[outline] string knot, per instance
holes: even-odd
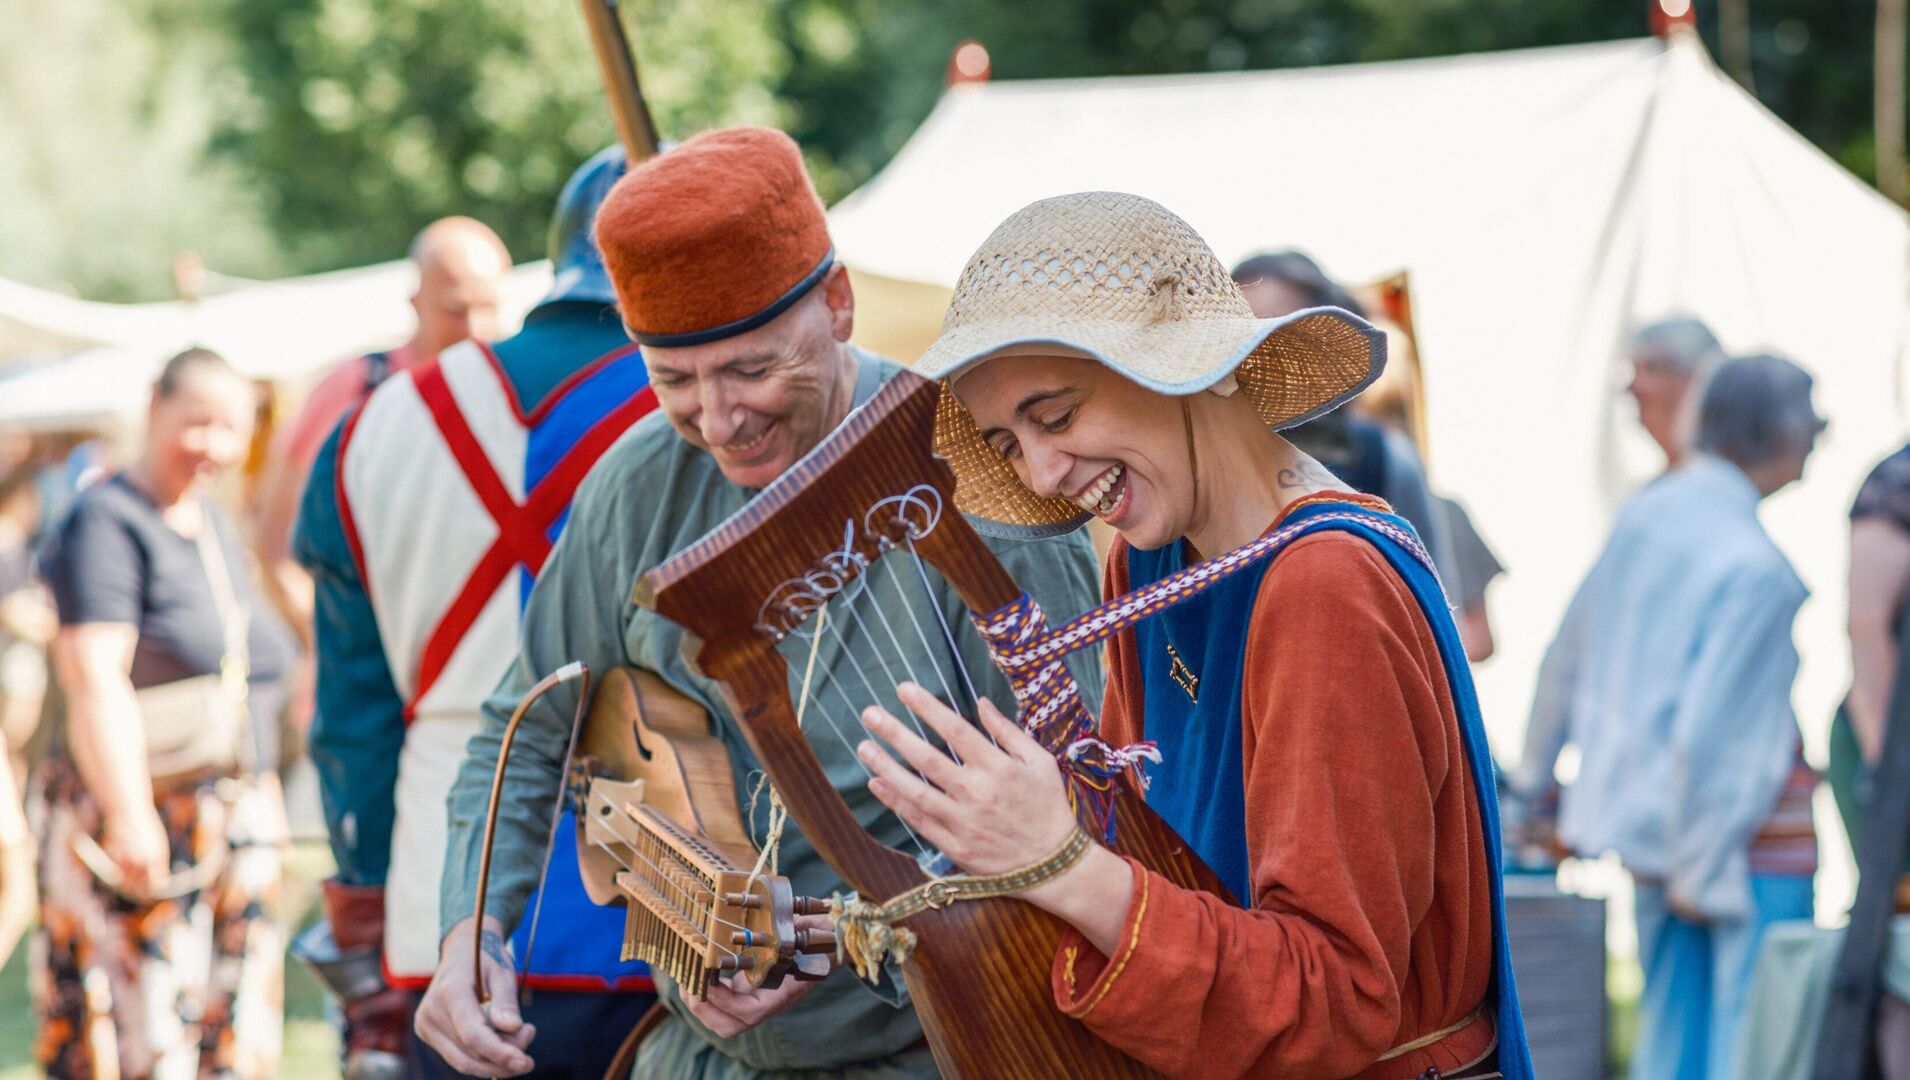
[[[1179,319],[1179,295],[1182,277],[1178,270],[1167,270],[1153,277],[1154,295],[1154,306],[1152,320],[1156,323]]]
[[[895,926],[884,906],[866,901],[854,894],[847,896],[836,894],[829,901],[831,915],[835,923],[837,961],[850,963],[862,979],[873,983],[886,958],[893,958],[897,964],[905,963],[912,954],[917,941],[915,933],[906,927]]]

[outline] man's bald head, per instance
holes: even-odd
[[[419,323],[412,345],[423,360],[434,356],[446,347],[468,337],[487,342],[498,337],[498,286],[513,262],[499,237],[481,221],[461,216],[441,219],[427,226],[414,241],[409,255],[418,272],[418,287],[412,301]]]

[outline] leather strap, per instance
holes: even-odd
[[[604,1080],[628,1080],[633,1069],[636,1055],[641,1044],[669,1015],[668,1011],[660,1001],[653,1004],[640,1018],[623,1041],[605,1073]]]
[[[246,700],[249,693],[249,616],[237,595],[237,583],[232,575],[208,500],[200,499],[200,526],[194,543],[208,579],[223,637],[220,671],[221,690],[234,702],[240,717],[238,773],[249,774],[257,763],[255,737]]]
[[[1457,1021],[1418,1038],[1392,1048],[1378,1058],[1376,1062],[1392,1060],[1418,1050],[1426,1048],[1468,1027],[1480,1018],[1483,1006],[1477,1007]]]

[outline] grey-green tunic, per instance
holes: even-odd
[[[637,577],[685,548],[742,507],[755,492],[727,482],[710,456],[688,445],[658,413],[639,423],[599,461],[576,494],[569,522],[537,580],[524,614],[521,654],[490,700],[450,797],[449,836],[441,905],[445,930],[472,911],[484,814],[504,724],[536,679],[575,659],[600,675],[625,664],[648,668],[706,707],[732,756],[740,798],[748,799],[756,763],[713,683],[692,673],[680,652],[683,632],[630,600]],[[800,1069],[840,1069],[861,1063],[934,1075],[925,1052],[909,1049],[921,1040],[920,1024],[895,983],[871,988],[843,969],[817,987],[787,1012],[732,1040],[721,1040],[687,1016],[670,981],[658,975],[659,995],[679,1018],[658,1032],[642,1057],[646,1074],[661,1053],[673,1059],[668,1073],[737,1075]],[[575,701],[573,683],[549,693],[528,712],[516,737],[499,818],[487,911],[514,927],[536,883]],[[1085,610],[1099,598],[1094,553],[1084,533],[1043,541],[989,541],[1006,568],[1058,622]],[[807,727],[818,759],[858,820],[881,842],[914,853],[914,845],[898,819],[868,794],[865,773],[850,749],[860,730],[844,700],[824,685],[812,685]],[[977,691],[1011,710],[1011,694],[976,636],[957,623],[967,615],[954,591],[931,573],[944,616],[954,628]],[[780,844],[780,866],[799,894],[825,896],[846,888],[791,822]],[[848,695],[868,703],[863,681],[827,634],[816,661]],[[929,651],[910,633],[900,639],[911,666],[933,690],[936,666],[955,679],[946,644]],[[857,404],[899,368],[866,354],[858,354]],[[863,633],[884,634],[882,627],[832,619],[864,666],[877,648]],[[917,611],[929,618],[919,580],[879,570],[868,577],[879,591],[912,581]],[[810,644],[793,637],[784,646],[796,692]],[[1077,670],[1091,708],[1099,706],[1100,674]],[[756,806],[752,826],[760,838],[766,830],[768,799]],[[902,716],[891,688],[874,681],[887,707]],[[892,657],[895,647],[885,639],[879,649]]]

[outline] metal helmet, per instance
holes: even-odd
[[[554,274],[552,290],[541,300],[539,305],[561,301],[582,301],[615,305],[615,292],[591,233],[596,212],[616,182],[626,173],[626,154],[620,145],[612,145],[594,155],[573,173],[559,196],[548,234],[548,251]]]

